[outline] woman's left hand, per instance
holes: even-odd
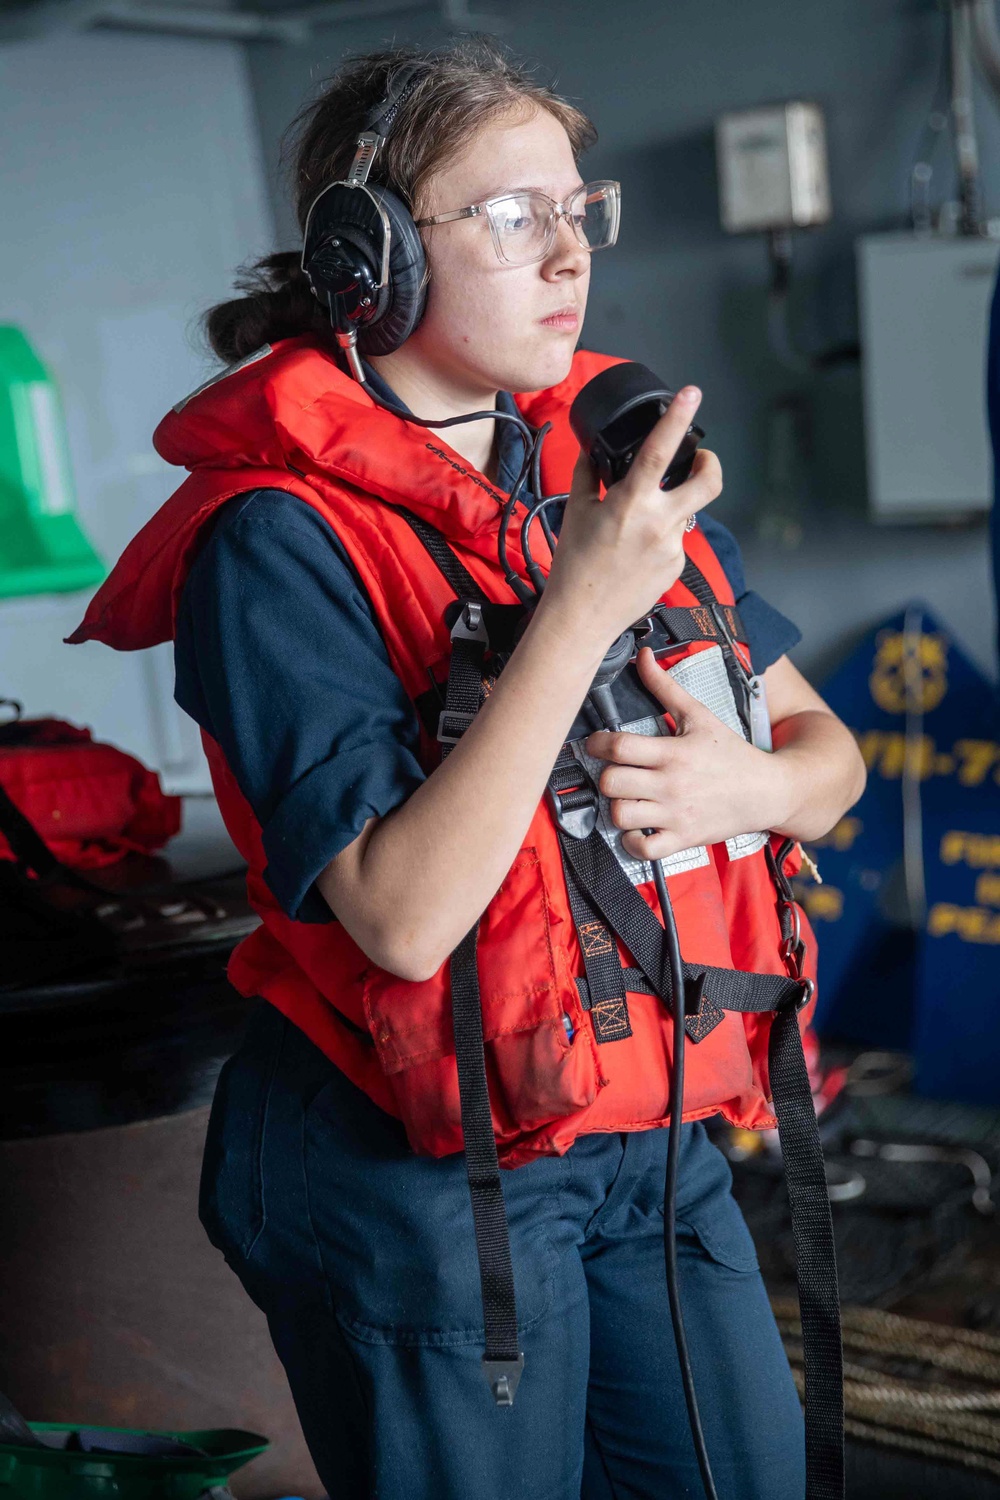
[[[637,659],[637,671],[645,687],[656,697],[676,726],[673,736],[649,736],[607,731],[594,732],[586,742],[587,753],[609,763],[600,775],[600,789],[611,801],[611,814],[616,827],[627,831],[622,842],[629,855],[647,860],[664,858],[686,848],[720,842],[737,834],[767,830],[779,824],[783,815],[781,790],[782,772],[776,757],[751,745],[684,689],[658,665],[652,651],[644,647]]]

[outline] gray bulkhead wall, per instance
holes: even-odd
[[[794,656],[801,668],[817,679],[857,633],[911,597],[924,598],[992,672],[994,619],[984,522],[960,528],[877,526],[866,518],[860,370],[850,364],[804,379],[782,369],[768,347],[765,328],[767,265],[762,237],[727,237],[718,221],[713,125],[719,112],[792,97],[816,99],[827,114],[834,214],[827,228],[796,235],[792,319],[798,339],[811,350],[852,342],[858,336],[854,244],[859,235],[906,225],[910,167],[938,76],[944,24],[936,0],[803,0],[791,7],[783,0],[676,0],[652,7],[643,0],[494,1],[506,41],[556,75],[559,87],[591,112],[602,137],[586,165],[586,175],[619,177],[623,184],[623,228],[618,248],[595,260],[584,344],[644,361],[673,383],[696,381],[706,391],[702,412],[711,445],[722,458],[726,487],[715,512],[733,527],[744,549],[750,583],[797,621],[806,637]],[[447,34],[431,11],[339,25],[319,32],[310,47],[250,46],[251,73],[282,246],[295,243],[294,221],[274,175],[279,135],[303,100],[343,55],[398,41],[438,42]],[[796,392],[804,397],[812,454],[795,484],[803,509],[804,541],[797,550],[782,551],[757,536],[756,519],[766,506],[767,405],[777,396]],[[986,204],[1000,216],[1000,115],[982,87],[977,100]],[[933,188],[951,194],[951,158],[940,148]]]

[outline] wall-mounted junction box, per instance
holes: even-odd
[[[818,105],[795,100],[782,104],[726,113],[716,121],[716,144],[720,194],[720,209],[723,228],[732,233],[804,227],[826,223],[831,213],[823,115]]]
[[[999,241],[974,237],[923,237],[904,232],[864,236],[857,243],[869,504],[873,518],[885,521],[941,520],[971,515],[990,508],[993,482],[986,411],[986,353],[990,301],[1000,253]]]

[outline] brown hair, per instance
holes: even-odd
[[[493,37],[470,35],[438,50],[402,47],[350,58],[325,85],[320,95],[294,118],[282,141],[282,161],[293,159],[291,177],[299,227],[303,231],[310,205],[324,187],[347,176],[354,154],[356,139],[370,111],[382,101],[391,75],[403,64],[425,61],[433,65],[405,100],[373,171],[372,180],[392,187],[413,212],[427,179],[482,125],[506,112],[533,105],[548,110],[565,128],[576,158],[597,141],[596,130],[588,118],[549,86],[536,80],[525,65],[515,62]],[[277,252],[239,270],[234,286],[246,295],[212,307],[202,321],[213,352],[229,364],[267,343],[305,332],[330,335],[328,316],[315,299],[300,268],[300,251]]]

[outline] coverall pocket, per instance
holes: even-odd
[[[199,1194],[199,1217],[209,1238],[234,1268],[249,1257],[264,1225],[262,1159],[268,1102],[280,1054],[284,1027],[281,1018],[266,1005],[252,1020],[242,1047],[223,1065],[216,1087],[204,1147]]]
[[[726,1209],[721,1206],[710,1215],[700,1213],[693,1217],[689,1215],[679,1222],[681,1228],[686,1227],[691,1230],[700,1246],[712,1261],[735,1272],[746,1273],[757,1272],[759,1266],[754,1243],[737,1204],[731,1198]]]
[[[758,1272],[759,1268],[755,1245],[738,1204],[732,1195],[732,1172],[721,1150],[710,1140],[703,1124],[697,1122],[684,1128],[688,1135],[681,1149],[681,1176],[678,1192],[677,1218],[680,1241],[701,1252],[717,1265],[742,1274]]]
[[[592,1102],[598,1089],[595,1052],[579,1029],[570,1041],[563,1015],[570,1014],[573,1027],[579,1026],[579,1001],[571,975],[558,973],[550,933],[550,905],[537,850],[527,846],[520,851],[500,889],[481,918],[478,969],[488,1078],[497,1134],[507,1138],[573,1113]],[[407,983],[382,970],[371,970],[365,983],[364,1007],[383,1071],[388,1076],[414,1149],[439,1156],[462,1146],[450,985],[450,967],[447,962],[429,981]]]
[[[318,1254],[339,1323],[355,1338],[367,1344],[437,1346],[481,1344],[484,1337],[482,1296],[465,1158],[458,1153],[439,1160],[413,1154],[394,1120],[359,1102],[347,1080],[334,1074],[306,1108],[302,1143],[311,1243]],[[502,1175],[502,1188],[509,1227],[519,1329],[525,1330],[547,1315],[553,1298],[553,1279],[557,1268],[562,1192],[569,1171],[566,1157],[546,1156]]]

